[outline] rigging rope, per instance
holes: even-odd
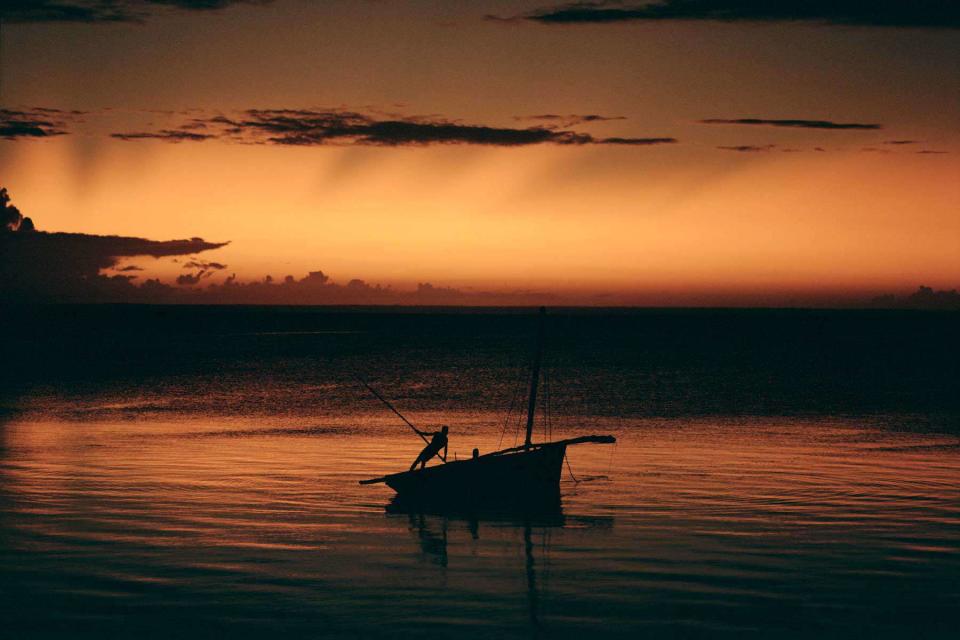
[[[546,442],[549,438],[548,434],[549,414],[549,391],[547,369],[548,368],[544,367],[541,369],[543,382],[542,389],[542,399],[541,424],[543,437]]]
[[[580,482],[575,476],[570,465],[568,457],[565,451],[564,454],[564,459],[566,463],[567,468],[572,480],[576,483]]]
[[[528,373],[522,364],[518,365],[517,392],[519,398],[522,398]],[[513,446],[517,446],[520,430],[523,425],[525,416],[523,414],[521,402],[521,409],[517,411],[516,422]]]
[[[547,420],[547,440],[552,440],[552,429],[554,420],[553,394],[553,380],[551,376],[547,381],[548,391]]]
[[[553,412],[552,402],[553,400],[553,395],[552,378],[548,376],[550,370],[545,370],[544,374],[545,394],[545,423],[546,440],[552,440]]]
[[[510,406],[505,418],[498,443],[498,449],[502,447],[502,442],[518,399],[520,392],[519,384],[515,380]]]

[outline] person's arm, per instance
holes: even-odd
[[[445,463],[447,458],[448,452],[448,444],[447,442],[444,446],[444,451],[443,460]]]

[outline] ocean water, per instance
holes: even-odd
[[[548,317],[543,396],[534,439],[610,433],[619,443],[572,447],[562,480],[562,513],[409,513],[391,508],[391,490],[357,481],[408,467],[423,443],[359,384],[366,379],[419,426],[451,425],[451,456],[489,451],[521,441],[526,368],[536,324],[527,310],[477,310],[54,306],[0,309],[5,329],[0,417],[0,608],[6,637],[415,637],[504,638],[555,637],[956,637],[960,592],[960,316],[954,313],[727,310],[553,310]]]

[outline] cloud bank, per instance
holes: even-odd
[[[879,308],[920,309],[960,310],[960,293],[956,289],[946,290],[935,290],[930,287],[921,285],[916,291],[907,296],[898,296],[891,294],[875,297],[870,301],[869,306]]]
[[[563,127],[570,127],[585,124],[623,120],[627,118],[623,116],[606,116],[595,114],[569,114],[565,115],[557,114],[536,114],[525,116],[515,116],[514,119],[518,121],[536,121],[553,124]]]
[[[212,243],[196,237],[184,240],[154,241],[141,238],[36,231],[32,223],[11,203],[6,189],[0,189],[0,300],[4,303],[64,303],[79,302],[209,304],[348,304],[423,305],[509,305],[542,304],[555,301],[552,295],[528,291],[504,292],[465,291],[421,282],[413,291],[400,291],[355,279],[339,285],[318,269],[298,279],[291,275],[278,282],[268,275],[263,281],[240,283],[233,274],[220,283],[210,283],[211,276],[227,268],[226,264],[198,259],[195,254],[223,247],[227,243]],[[138,285],[136,272],[144,270],[136,265],[119,266],[119,259],[138,256],[189,256],[182,268],[199,271],[179,275],[171,285],[151,278]]]
[[[198,133],[186,130],[160,130],[155,132],[121,133],[112,133],[111,137],[127,141],[152,139],[175,143],[186,141],[191,141],[198,142],[217,137],[215,135]]]
[[[20,110],[0,108],[0,139],[13,140],[35,138],[46,138],[68,134],[68,126],[84,114],[79,111],[68,111],[38,107]]]
[[[132,237],[91,235],[76,233],[50,233],[36,230],[30,218],[25,217],[10,202],[6,189],[0,189],[0,218],[4,224],[0,228],[0,295],[6,301],[99,301],[131,286],[134,275],[102,276],[102,270],[114,267],[121,258],[139,256],[163,257],[194,254],[219,248],[228,244],[207,242],[201,238],[161,241]],[[128,267],[117,270],[124,272],[134,270]]]
[[[825,120],[795,119],[738,118],[734,119],[711,118],[698,121],[700,124],[723,125],[768,126],[774,127],[832,130],[881,130],[882,125],[874,123],[842,123]]]
[[[201,12],[210,12],[222,10],[234,5],[247,4],[269,4],[274,0],[4,0],[0,8],[0,17],[7,23],[43,23],[48,22],[85,23],[135,23],[142,22],[159,11],[170,10]]]
[[[722,150],[746,153],[767,152],[772,150],[776,145],[771,144],[765,145],[740,145],[718,146],[718,149]]]
[[[561,122],[528,127],[502,127],[479,124],[467,124],[436,117],[383,117],[342,109],[249,109],[234,116],[218,115],[191,119],[174,129],[113,133],[112,137],[126,141],[157,140],[169,142],[202,141],[216,139],[239,143],[302,146],[352,145],[390,147],[444,145],[472,145],[514,147],[544,144],[567,145],[623,145],[644,146],[676,143],[677,139],[667,136],[643,137],[601,137],[568,129],[573,124],[609,119],[602,116],[534,116],[535,119]]]
[[[510,18],[487,16],[494,20],[527,21],[548,25],[605,24],[631,22],[698,21],[765,23],[806,23],[818,25],[831,25],[898,28],[960,29],[960,3],[951,0],[654,0],[649,2],[577,2],[544,8]]]

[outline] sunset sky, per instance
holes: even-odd
[[[953,289],[960,283],[960,12],[951,1],[881,2],[781,2],[701,0],[564,5],[547,2],[124,0],[4,3],[0,100],[0,183],[39,230],[166,240],[197,237],[229,245],[197,254],[121,257],[104,275],[139,266],[134,284],[156,277],[168,284],[187,274],[183,287],[274,278],[320,270],[344,285],[353,278],[409,290],[421,282],[471,291],[545,291],[570,301],[651,304],[740,304],[852,299],[928,286]],[[215,268],[185,267],[197,255]]]

